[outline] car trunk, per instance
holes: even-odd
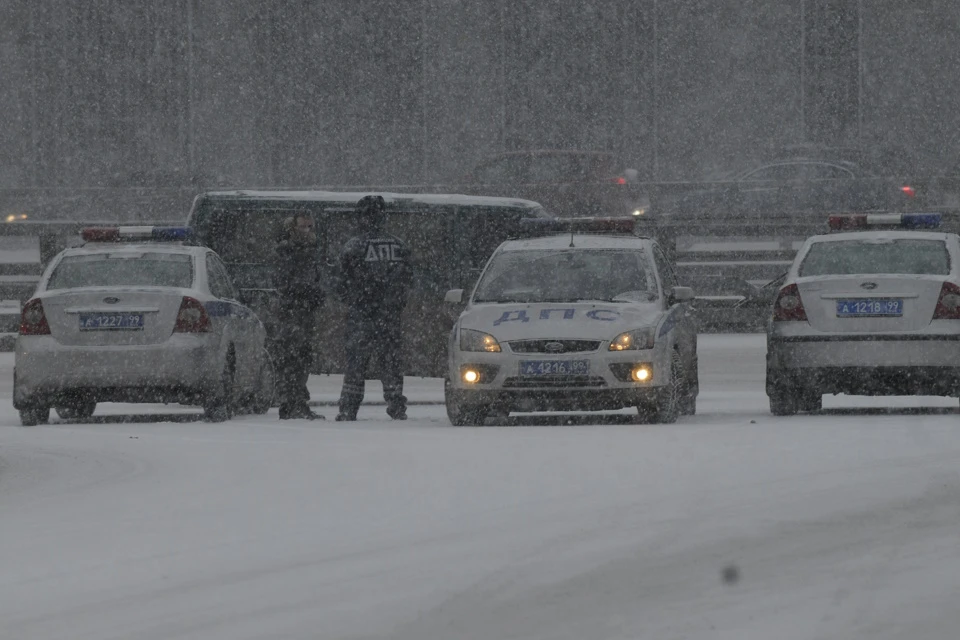
[[[67,290],[43,297],[44,312],[52,335],[62,344],[82,346],[117,346],[158,344],[169,338],[173,331],[183,295],[178,289],[154,289],[134,288],[124,289],[112,287],[108,289]]]
[[[800,295],[808,320],[812,327],[820,331],[834,333],[918,331],[930,325],[944,280],[944,276],[896,275],[851,275],[798,281]]]

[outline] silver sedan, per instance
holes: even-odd
[[[830,218],[832,227],[842,232],[811,237],[802,245],[775,301],[768,329],[766,388],[772,414],[781,415],[821,409],[822,394],[960,396],[960,238],[955,234],[905,229],[936,226],[940,216],[924,214],[861,215]]]
[[[208,420],[220,421],[239,411],[266,413],[273,401],[273,368],[264,346],[266,331],[254,312],[239,302],[227,272],[218,255],[204,247],[188,246],[149,229],[122,229],[131,237],[118,236],[115,229],[84,230],[85,245],[63,251],[50,262],[32,299],[24,304],[16,347],[13,401],[25,426],[46,422],[52,407],[64,418],[84,418],[92,415],[98,402],[173,402],[201,405]]]

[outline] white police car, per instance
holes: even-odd
[[[66,249],[53,258],[43,274],[33,298],[24,304],[16,347],[13,401],[25,426],[46,422],[52,406],[63,418],[83,418],[92,415],[98,402],[176,402],[201,405],[208,419],[223,420],[240,408],[264,414],[273,400],[273,368],[264,347],[265,329],[255,314],[237,300],[235,290],[218,255],[206,248],[184,244],[190,230],[182,228],[119,227],[83,229],[83,246]]]
[[[836,215],[829,218],[831,233],[808,238],[800,249],[775,300],[768,328],[766,387],[771,412],[777,416],[821,409],[822,394],[960,396],[960,239],[956,234],[935,232],[942,219],[938,213]]]
[[[698,390],[696,329],[686,302],[694,296],[689,288],[678,286],[672,269],[654,240],[632,236],[621,237],[581,234],[567,234],[548,237],[506,241],[493,253],[451,335],[445,393],[448,416],[454,425],[480,425],[490,415],[549,410],[594,411],[637,407],[642,417],[653,422],[674,422],[680,413],[693,414]],[[456,290],[447,293],[447,302],[460,303],[464,291]]]

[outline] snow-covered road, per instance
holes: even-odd
[[[630,424],[626,413],[601,423],[514,419],[508,427],[450,428],[440,405],[413,405],[408,423],[389,422],[379,406],[364,407],[356,424],[279,422],[276,415],[205,424],[192,411],[105,405],[94,423],[21,428],[10,402],[11,358],[0,355],[0,387],[8,401],[0,413],[0,638],[80,640],[202,638],[578,639],[793,638],[939,639],[956,637],[960,628],[960,425],[956,399],[827,399],[821,415],[773,419],[763,394],[763,336],[702,336],[700,414],[665,427]],[[410,380],[410,397],[429,401],[443,396],[436,380]],[[318,377],[311,381],[316,399],[335,398],[338,379]],[[721,581],[724,568],[736,566],[740,580]]]

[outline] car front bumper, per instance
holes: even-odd
[[[215,336],[175,335],[161,344],[115,347],[64,346],[49,336],[31,336],[18,338],[15,357],[14,404],[17,408],[38,402],[53,403],[60,399],[82,396],[95,401],[158,402],[187,400],[205,392],[219,382],[222,365]]]
[[[666,347],[638,351],[570,353],[559,355],[536,353],[489,353],[457,352],[450,362],[448,400],[465,405],[483,405],[506,411],[524,411],[577,410],[588,411],[611,410],[656,402],[669,383],[671,361]],[[589,362],[589,371],[582,375],[563,375],[531,376],[521,375],[521,361],[544,361],[585,360]],[[639,365],[647,365],[653,373],[648,382],[634,382],[629,379],[629,371]],[[483,372],[480,382],[471,384],[463,382],[462,373],[467,367]]]

